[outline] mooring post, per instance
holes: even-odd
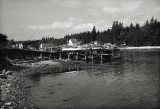
[[[101,65],[102,63],[102,58],[103,60],[102,54],[101,52]]]
[[[86,52],[85,54],[85,67],[86,65]]]
[[[0,83],[0,105],[2,102],[2,93],[1,89],[2,83]]]
[[[92,67],[93,65],[93,53],[92,55]]]
[[[76,54],[76,62],[78,59],[78,51]]]
[[[40,56],[42,59],[43,56],[41,52]]]
[[[77,69],[78,72],[78,65],[76,65]]]
[[[70,53],[68,51],[68,62],[70,59]]]
[[[114,54],[112,49],[112,55],[111,53],[112,56],[112,60],[114,58]]]
[[[61,60],[61,53],[59,53],[59,60]]]
[[[49,54],[49,59],[51,59],[51,54]]]
[[[60,70],[61,73],[62,71],[62,66],[59,66]]]
[[[32,54],[32,59],[33,57],[33,52]]]

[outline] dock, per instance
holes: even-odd
[[[52,52],[46,51],[35,50],[21,49],[5,49],[3,55],[11,59],[24,59],[28,58],[35,59],[39,58],[46,59],[50,59],[55,60],[53,59],[66,60],[84,60],[85,62],[88,61],[101,61],[101,63],[105,62],[111,59],[118,58],[120,57],[120,50],[118,49],[111,49],[96,47],[98,48],[63,48],[63,49]]]

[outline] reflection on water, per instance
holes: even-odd
[[[38,107],[47,109],[58,108],[105,108],[103,109],[110,108],[130,108],[128,107],[137,108],[148,108],[159,107],[160,83],[160,51],[135,51],[122,51],[122,59],[111,62],[106,63],[102,65],[95,65],[94,69],[75,72],[77,71],[71,72],[58,74],[43,76],[36,80],[31,79],[32,85],[32,95],[34,102]]]

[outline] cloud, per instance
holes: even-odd
[[[102,31],[107,29],[111,27],[112,26],[112,22],[107,20],[100,20],[95,22],[96,29]]]
[[[80,18],[70,17],[68,20],[68,21],[73,22],[80,22],[84,20]]]
[[[70,5],[79,5],[81,3],[78,1],[73,0],[71,1],[66,2]]]
[[[76,8],[80,6],[81,5],[81,1],[79,0],[48,0],[52,3],[55,3],[60,5],[63,6],[71,8]]]
[[[156,7],[154,12],[157,13],[159,13],[160,11],[160,7]]]
[[[50,29],[56,29],[60,28],[64,29],[71,28],[74,24],[75,23],[71,21],[67,21],[61,22],[62,21],[59,21],[55,22],[51,23],[53,24],[47,25],[30,25],[26,28],[31,29],[37,29],[41,30]]]
[[[100,14],[97,9],[88,9],[87,12],[87,14],[95,16],[101,15]]]
[[[77,30],[91,30],[92,29],[94,25],[91,23],[87,23],[85,24],[79,24],[77,25],[72,29]]]
[[[134,1],[130,2],[127,3],[123,4],[122,4],[121,8],[123,8],[120,10],[130,13],[128,12],[132,12],[136,10],[140,7],[143,2],[144,1]]]
[[[125,3],[121,3],[121,5],[117,6],[112,5],[112,6],[103,7],[102,10],[102,12],[109,14],[125,13],[130,13],[135,11],[139,9],[139,8],[143,2],[144,1],[131,1],[127,2],[127,0]]]
[[[113,14],[120,13],[120,10],[118,8],[114,7],[113,8],[111,7],[105,7],[101,10],[105,13],[108,13]]]

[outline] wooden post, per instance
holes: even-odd
[[[68,53],[68,62],[70,59],[70,53]]]
[[[76,65],[77,69],[78,72],[78,65]]]
[[[41,56],[41,59],[43,57],[42,52],[40,56]]]
[[[70,65],[69,67],[69,73],[70,71]]]
[[[49,59],[51,59],[51,54],[49,54]]]
[[[85,67],[86,65],[86,53],[85,55]]]
[[[93,53],[92,55],[92,67],[93,65]]]
[[[59,53],[59,60],[61,60],[61,53]]]
[[[0,89],[0,102],[1,104],[2,100],[2,96],[1,91],[2,93],[1,88]],[[0,87],[1,87],[2,87],[2,83],[0,83]]]
[[[114,56],[113,51],[112,49],[112,53],[111,56],[112,54],[112,59],[114,59]]]
[[[78,51],[76,54],[76,62],[78,59]]]
[[[59,66],[60,70],[61,73],[62,71],[62,66]]]
[[[102,60],[103,58],[101,53],[101,55],[101,63],[102,65]]]

